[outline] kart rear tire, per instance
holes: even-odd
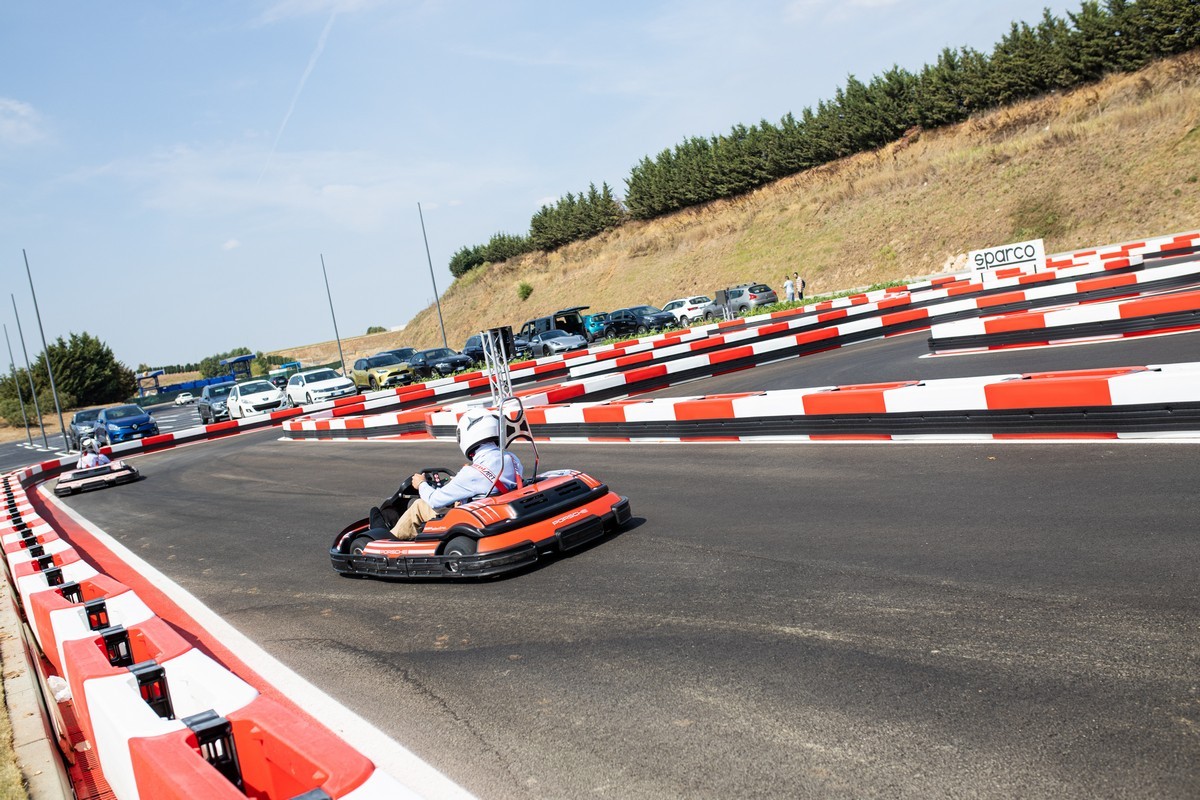
[[[346,549],[347,555],[361,555],[368,544],[375,540],[372,536],[365,534],[359,534],[351,540]]]

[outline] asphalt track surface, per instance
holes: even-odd
[[[1200,535],[1200,464],[1195,445],[1129,443],[542,445],[542,467],[576,466],[601,477],[632,500],[635,524],[615,537],[517,576],[484,583],[394,583],[341,579],[330,568],[326,550],[334,535],[417,467],[462,463],[452,443],[286,442],[267,430],[138,458],[144,481],[68,499],[72,506],[171,577],[265,649],[483,798],[847,797],[1195,797],[1200,795]],[[912,368],[911,347],[924,337],[902,337],[691,384],[694,389],[744,379],[755,388],[896,379],[879,370]],[[1186,337],[1161,337],[1146,357],[1125,342],[1069,349],[1076,367],[1093,347],[1122,350],[1109,365],[1194,360],[1173,354]],[[1053,369],[1067,349],[1025,351],[1019,369],[989,355],[986,373]],[[969,362],[961,358],[916,361],[917,377],[934,377],[926,366]]]

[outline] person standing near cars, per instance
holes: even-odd
[[[798,272],[793,272],[793,284],[797,295],[797,299],[802,303],[804,300],[804,291],[807,283],[799,276]]]
[[[785,279],[783,284],[784,294],[785,292],[786,302],[794,302],[795,298],[795,285],[790,277],[785,274]]]

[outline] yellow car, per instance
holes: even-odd
[[[376,355],[358,359],[354,363],[350,376],[359,390],[377,390],[410,384],[413,378],[409,365],[392,353],[381,353]]]

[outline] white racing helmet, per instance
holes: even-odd
[[[99,446],[96,440],[91,437],[86,437],[81,440],[80,445],[81,452],[86,453],[86,452],[97,453],[99,452]]]
[[[498,444],[500,435],[499,419],[495,411],[488,409],[476,407],[467,410],[459,419],[456,430],[456,438],[461,450],[467,458],[472,458],[475,449],[485,441],[492,440]]]

